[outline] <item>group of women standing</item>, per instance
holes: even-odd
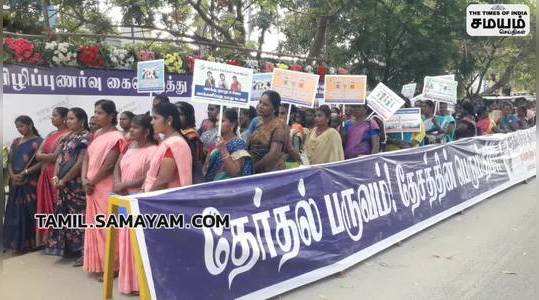
[[[319,107],[314,118],[315,127],[304,136],[304,143],[300,153],[292,146],[289,126],[279,113],[281,102],[279,94],[273,91],[265,91],[256,110],[257,116],[249,122],[239,116],[237,109],[227,109],[223,112],[221,137],[215,138],[217,110],[210,106],[208,116],[198,131],[195,127],[194,108],[184,101],[172,105],[164,95],[155,98],[151,114],[135,115],[125,112],[119,115],[113,102],[109,100],[96,101],[91,129],[88,116],[83,109],[58,107],[52,111],[51,122],[57,129],[42,140],[29,116],[20,116],[14,122],[21,136],[12,142],[9,161],[10,189],[4,224],[4,247],[21,253],[41,247],[46,254],[74,258],[74,266],[82,266],[85,271],[102,278],[105,255],[105,230],[65,228],[58,229],[35,228],[34,214],[83,214],[87,225],[94,223],[97,215],[107,215],[109,195],[113,193],[123,195],[191,185],[195,182],[205,182],[284,169],[286,159],[298,159],[303,155],[312,164],[326,163],[366,154],[376,148],[376,124],[364,119],[367,112],[357,111],[349,124],[345,124],[344,144],[339,132],[330,126],[332,113],[328,106]],[[124,293],[137,292],[138,288],[128,230],[121,230],[119,236],[119,261],[120,291]]]
[[[101,229],[87,229],[64,228],[58,229],[36,228],[34,217],[35,213],[60,215],[73,214],[83,214],[87,225],[94,223],[97,214],[107,214],[109,194],[113,193],[124,194],[190,185],[192,176],[191,152],[187,143],[180,133],[180,117],[177,108],[172,104],[157,105],[153,117],[148,114],[129,117],[129,132],[122,132],[116,128],[118,115],[114,102],[106,99],[95,102],[94,121],[97,128],[92,134],[88,125],[88,116],[83,109],[58,107],[53,110],[51,121],[57,130],[49,134],[45,139],[41,138],[29,116],[20,116],[14,122],[21,136],[12,142],[9,162],[10,188],[4,223],[4,248],[20,253],[42,248],[45,254],[56,255],[75,259],[74,266],[82,266],[85,271],[95,274],[98,279],[102,278],[105,249],[105,231]],[[129,244],[129,233],[123,230],[120,234],[120,291],[130,293],[138,290]],[[158,143],[155,136],[162,136],[162,140]]]

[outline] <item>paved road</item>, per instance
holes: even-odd
[[[533,179],[529,184],[519,184],[497,195],[402,242],[400,246],[395,246],[339,274],[277,297],[283,299],[441,299],[539,299],[539,243],[538,222],[539,208],[536,189],[537,180]],[[4,257],[2,276],[0,280],[0,299],[100,299],[102,285],[71,266],[71,262],[33,253],[16,257]],[[117,295],[114,299],[135,299],[137,298]]]

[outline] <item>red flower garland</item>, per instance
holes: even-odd
[[[264,62],[262,68],[262,72],[273,72],[274,66],[274,64],[270,62]]]
[[[15,62],[23,63],[38,64],[43,62],[43,57],[41,53],[37,52],[33,43],[23,38],[18,39],[14,39],[10,37],[5,39],[5,43],[9,49],[9,50],[13,52]]]
[[[79,50],[79,54],[78,57],[80,62],[84,65],[88,67],[92,67],[96,68],[103,67],[104,65],[104,59],[102,55],[98,46],[81,46]]]
[[[155,60],[155,54],[153,51],[147,50],[141,50],[137,53],[137,57],[139,61]]]
[[[339,68],[338,69],[338,74],[343,75],[347,74],[350,72],[345,68],[341,67]]]
[[[24,38],[16,39],[8,36],[4,41],[4,46],[7,53],[11,54],[12,60],[18,63],[37,64],[48,64],[45,60],[43,54],[38,51],[38,47],[32,42]],[[100,45],[93,45],[89,46],[80,46],[78,56],[78,60],[81,66],[87,67],[100,68],[105,66],[105,60]],[[152,51],[142,49],[137,54],[138,61],[155,59],[156,53]],[[190,73],[193,73],[195,59],[204,59],[203,55],[194,55],[185,57],[186,67]],[[320,75],[322,80],[329,70],[324,62],[316,68],[316,73]],[[261,72],[272,72],[275,66],[272,62],[263,62],[261,65]],[[289,70],[309,72],[308,68],[313,68],[310,66],[303,67],[297,63],[289,67]],[[230,65],[241,66],[243,63],[236,59],[231,59],[225,62]],[[350,73],[347,68],[339,67],[336,73],[342,75]],[[254,67],[250,65],[248,67]]]
[[[236,66],[240,66],[241,64],[238,60],[232,59],[228,61],[227,64]]]
[[[296,71],[303,71],[303,67],[301,65],[295,64],[291,66],[290,66],[289,70]]]
[[[201,55],[197,55],[195,56],[188,56],[186,59],[187,66],[189,74],[194,72],[194,63],[196,59],[204,60],[204,57]]]
[[[320,75],[320,80],[325,80],[325,75],[328,73],[329,69],[324,65],[319,65],[317,69],[317,74]]]

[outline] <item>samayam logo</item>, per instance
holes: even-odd
[[[466,18],[466,27],[468,35],[473,36],[525,36],[529,34],[530,30],[530,13],[528,5],[518,4],[472,4],[467,7]]]

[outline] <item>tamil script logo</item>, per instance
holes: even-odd
[[[467,7],[466,22],[467,33],[471,36],[526,36],[530,31],[530,13],[528,5],[516,4],[472,4]]]

